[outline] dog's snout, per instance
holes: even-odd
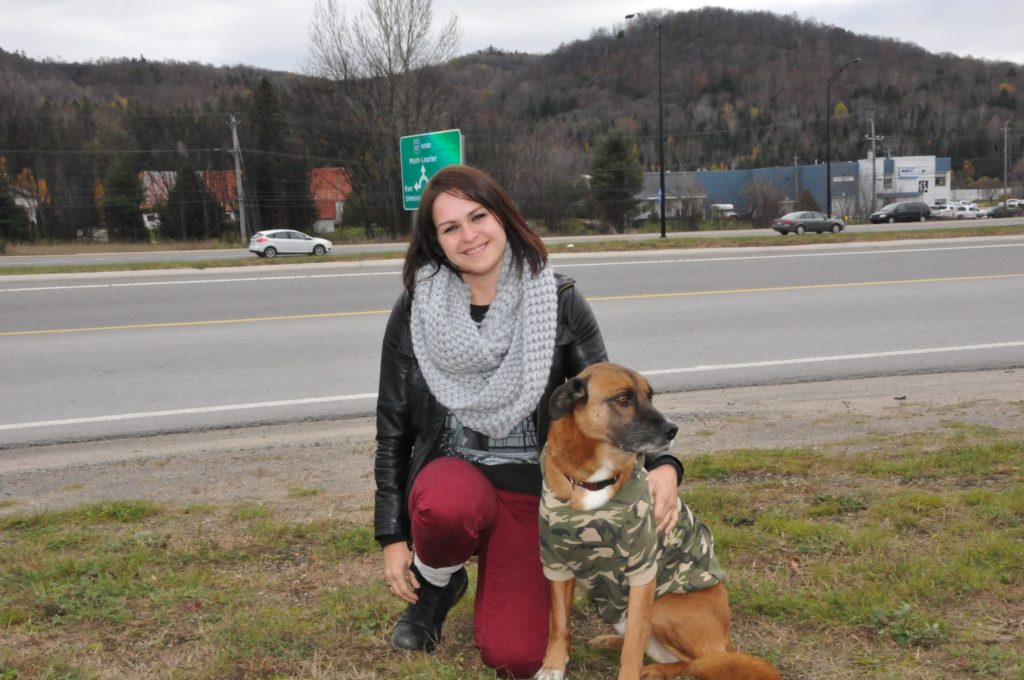
[[[679,429],[677,425],[671,421],[665,420],[662,426],[662,431],[666,438],[670,441],[674,439],[677,434]]]

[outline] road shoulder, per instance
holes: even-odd
[[[0,450],[0,514],[36,512],[107,500],[148,499],[171,506],[205,503],[283,502],[292,499],[328,496],[363,509],[372,502],[374,435],[373,419],[358,418],[227,429]],[[996,429],[1024,437],[1024,369],[888,377],[694,391],[659,395],[655,401],[681,428],[675,452],[683,458],[717,450],[831,446],[839,444],[853,451],[872,446],[881,435],[918,433],[973,426]]]

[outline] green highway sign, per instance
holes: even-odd
[[[419,207],[421,194],[430,178],[444,167],[463,163],[461,132],[456,129],[401,137],[400,144],[403,203],[405,210],[414,210]]]

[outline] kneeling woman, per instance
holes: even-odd
[[[488,174],[467,166],[451,166],[438,173],[423,192],[403,270],[404,291],[391,312],[383,343],[377,413],[375,536],[384,548],[384,579],[393,594],[409,603],[392,634],[392,646],[403,650],[431,651],[439,645],[446,614],[467,590],[466,560],[479,556],[473,633],[485,664],[511,677],[527,677],[539,669],[546,645],[549,592],[539,557],[538,514],[541,479],[538,458],[548,431],[547,403],[552,390],[590,364],[608,360],[599,329],[588,304],[569,278],[554,274],[547,266],[547,251],[505,192]],[[649,462],[656,511],[673,506],[682,469],[674,457],[668,456]]]

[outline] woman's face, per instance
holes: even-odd
[[[448,193],[440,193],[433,202],[432,215],[439,243],[448,260],[462,273],[463,278],[470,287],[474,304],[488,304],[492,302],[501,271],[507,239],[503,225],[487,208],[472,200]]]

